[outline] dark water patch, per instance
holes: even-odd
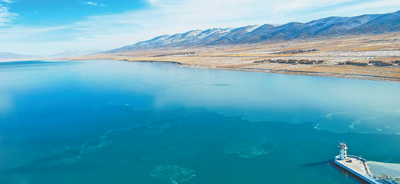
[[[333,159],[329,159],[329,160],[319,162],[315,162],[311,163],[302,164],[302,166],[307,167],[312,167],[324,165],[329,165],[327,164],[331,165],[335,164],[334,163]]]
[[[38,60],[40,61],[21,61],[5,62],[0,62],[0,66],[11,66],[24,65],[26,66],[31,65],[46,64],[44,65],[49,64],[51,63],[49,62],[42,61]]]
[[[222,87],[230,86],[232,84],[209,84],[209,86]]]

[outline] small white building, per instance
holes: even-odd
[[[339,157],[340,155],[339,159],[342,160],[346,160],[347,158],[347,150],[348,148],[345,143],[340,143],[339,148],[340,152],[338,153],[340,153]]]

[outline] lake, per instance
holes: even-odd
[[[334,165],[332,160],[338,153],[338,142],[347,142],[349,154],[361,156],[370,161],[400,163],[400,83],[323,77],[213,70],[181,67],[174,64],[113,61],[30,61],[0,63],[0,183],[9,184],[111,184],[211,184],[320,183],[361,183],[358,179],[348,174]]]

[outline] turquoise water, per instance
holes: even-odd
[[[339,140],[347,142],[350,154],[359,155],[372,161],[400,163],[400,83],[319,77],[211,70],[180,67],[173,64],[121,62],[117,61],[89,61],[55,62],[33,61],[24,62],[0,63],[0,184],[11,184],[107,184],[111,183],[124,184],[206,184],[322,183],[359,183],[360,181],[333,165],[332,160],[336,153]]]

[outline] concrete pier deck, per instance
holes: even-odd
[[[374,184],[379,184],[382,182],[378,182],[372,175],[366,163],[366,160],[356,156],[352,156],[348,155],[346,160],[335,159],[335,163],[346,170],[352,173],[369,183]]]

